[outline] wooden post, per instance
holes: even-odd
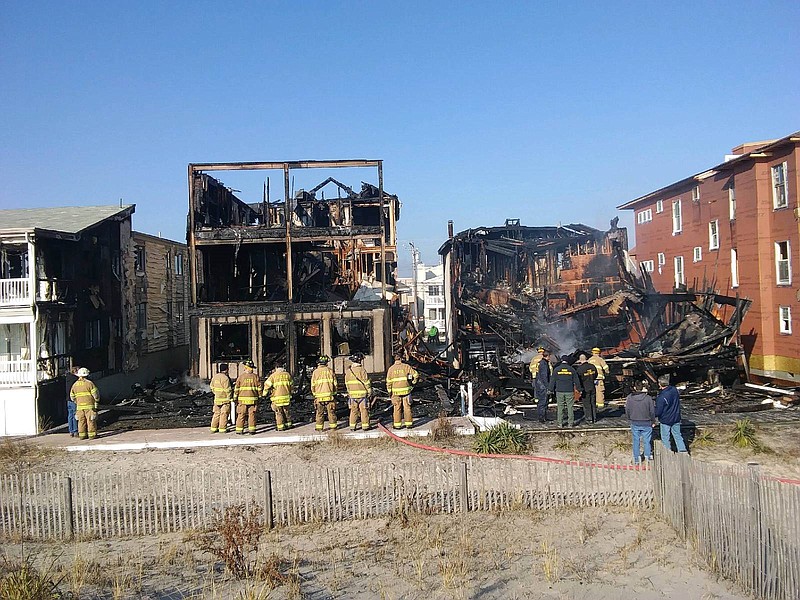
[[[752,554],[751,558],[753,569],[753,586],[752,590],[758,598],[763,596],[762,592],[765,581],[765,570],[761,511],[760,468],[758,463],[750,462],[748,466],[749,476],[748,492],[750,509],[751,549]]]
[[[74,537],[74,524],[73,501],[72,478],[66,475],[64,483],[64,495],[65,517],[64,521],[66,530],[66,536],[70,539]]]
[[[460,507],[462,514],[466,514],[469,510],[468,486],[467,471],[467,463],[462,461],[459,473],[460,477],[459,483]]]
[[[272,483],[271,470],[265,470],[264,487],[264,495],[265,517],[267,529],[271,530],[274,526],[273,504]]]
[[[682,507],[683,515],[683,537],[685,541],[689,539],[689,534],[690,530],[693,525],[691,480],[690,475],[691,458],[687,454],[679,453],[677,457],[681,460],[680,464],[681,468]]]

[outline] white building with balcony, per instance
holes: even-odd
[[[427,266],[420,262],[416,266],[416,290],[417,310],[419,321],[415,325],[419,328],[429,329],[433,325],[439,330],[439,339],[444,339],[446,326],[446,318],[444,284],[444,265]],[[414,277],[397,279],[402,286],[403,292],[401,299],[401,305],[405,306],[413,319],[414,291],[415,286]]]
[[[86,207],[0,210],[0,436],[35,434],[51,425],[64,421],[72,366],[85,366],[98,378],[122,370],[126,347],[123,339],[126,304],[123,299],[124,265],[130,244],[132,206],[96,206]]]

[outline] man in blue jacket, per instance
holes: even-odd
[[[670,435],[674,438],[678,452],[687,452],[685,444],[680,430],[681,424],[681,414],[680,397],[677,388],[669,383],[669,375],[662,375],[658,380],[660,391],[657,397],[655,413],[660,423],[660,428],[661,440],[666,450],[671,450]]]

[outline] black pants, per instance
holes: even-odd
[[[539,418],[546,418],[546,414],[548,403],[548,389],[541,390],[536,388],[535,395],[537,399],[537,414]]]
[[[582,399],[584,414],[584,421],[593,423],[597,421],[597,415],[596,394],[594,389],[583,392]]]

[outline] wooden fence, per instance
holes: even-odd
[[[453,460],[405,465],[342,466],[329,468],[294,465],[269,465],[269,469],[170,470],[124,473],[71,474],[39,473],[0,475],[0,536],[33,539],[128,536],[206,528],[216,511],[235,504],[261,505],[269,524],[277,525],[383,517],[408,511],[439,513],[608,505],[648,507],[652,505],[652,474],[624,466],[605,468],[515,460],[470,459],[466,461]]]
[[[663,452],[656,454],[654,477],[655,506],[685,539],[695,544],[699,555],[705,559],[709,567],[760,598],[780,600],[797,600],[800,596],[800,486],[784,483],[762,476],[758,466],[731,466],[705,463],[691,459],[688,455]]]

